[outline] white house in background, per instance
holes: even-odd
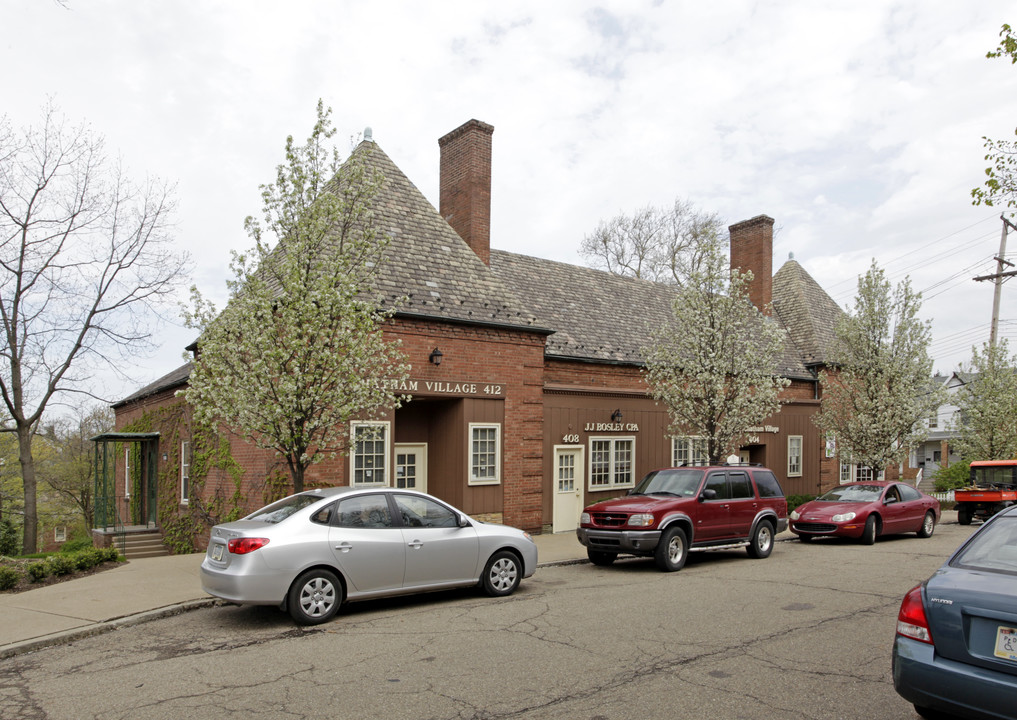
[[[946,399],[928,419],[928,436],[926,441],[918,446],[912,453],[910,467],[922,470],[922,479],[927,479],[941,467],[946,467],[961,460],[960,456],[950,450],[950,444],[958,436],[954,430],[955,416],[959,409],[955,403],[956,395],[963,386],[972,381],[976,374],[955,371],[949,375],[937,375],[932,378],[932,384],[945,389]]]

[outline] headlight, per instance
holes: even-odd
[[[654,522],[654,515],[647,513],[638,513],[630,516],[628,520],[628,525],[633,526],[640,527],[651,526]]]
[[[590,513],[586,512],[582,512],[580,518],[580,524],[591,524],[591,518]]]
[[[857,514],[853,512],[844,513],[832,516],[832,521],[836,523],[847,522],[855,518]]]
[[[800,518],[800,514],[796,510],[792,510],[789,516],[791,520],[797,520]]]

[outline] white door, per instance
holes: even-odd
[[[750,463],[750,450],[739,450],[739,460],[741,463],[748,464]]]
[[[427,446],[425,442],[421,444],[394,444],[395,462],[394,487],[401,489],[408,489],[426,492],[427,456]]]
[[[553,520],[552,531],[556,533],[575,530],[578,525],[579,516],[582,509],[582,492],[584,472],[583,457],[583,448],[571,446],[556,446],[554,452],[553,503]]]

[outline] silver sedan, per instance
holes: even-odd
[[[279,605],[300,624],[318,624],[333,618],[342,602],[476,585],[492,596],[505,596],[514,592],[523,577],[532,576],[537,564],[537,547],[527,532],[506,526],[479,522],[432,496],[408,490],[342,487],[310,490],[284,498],[238,521],[214,526],[201,568],[203,591],[235,604]]]

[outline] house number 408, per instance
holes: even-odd
[[[568,444],[577,444],[580,440],[580,436],[577,434],[567,434],[562,437],[562,442]]]

